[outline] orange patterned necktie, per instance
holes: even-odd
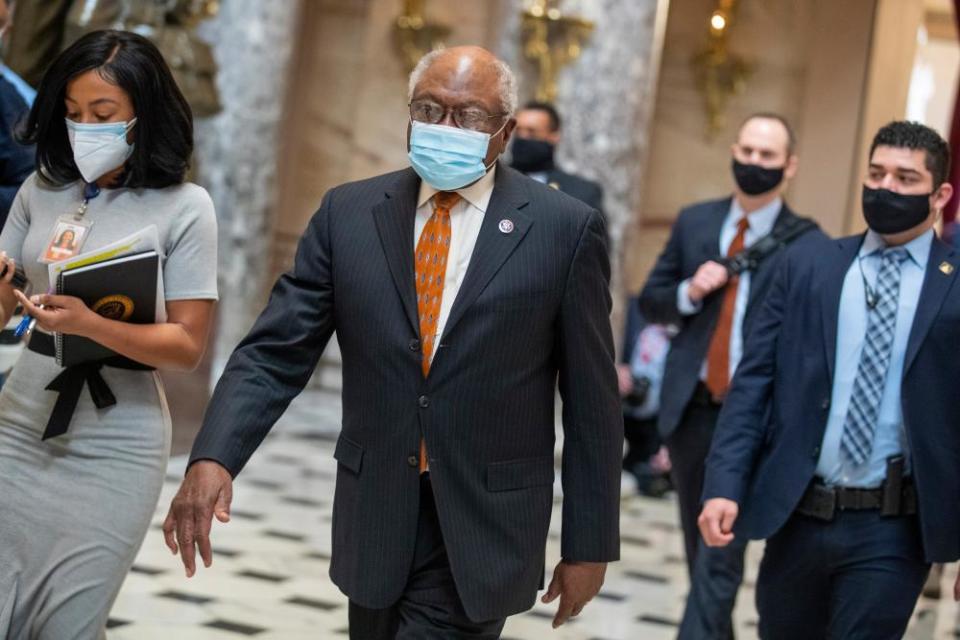
[[[738,276],[731,276],[723,292],[723,299],[720,314],[710,343],[707,359],[707,375],[706,386],[715,400],[721,400],[726,394],[730,381],[730,341],[733,325],[733,320],[739,284]],[[731,243],[727,252],[727,257],[732,257],[744,249],[745,245],[745,234],[749,227],[748,219],[744,217],[739,221],[736,235]]]
[[[434,351],[439,317],[441,308],[448,256],[451,239],[451,223],[450,216],[451,208],[459,202],[460,196],[454,192],[437,192],[433,197],[434,212],[426,224],[420,236],[415,252],[415,267],[416,289],[422,352],[422,371],[425,379],[429,372]],[[421,439],[419,472],[425,472],[428,468],[425,443]]]

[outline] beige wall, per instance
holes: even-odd
[[[862,106],[876,0],[826,0],[742,2],[732,30],[732,49],[752,63],[754,70],[743,93],[732,97],[727,108],[727,127],[713,139],[706,138],[702,96],[695,87],[690,59],[705,44],[707,20],[715,4],[712,0],[672,0],[652,134],[652,148],[636,230],[632,235],[627,254],[626,277],[632,290],[639,289],[662,246],[678,210],[686,204],[731,193],[730,146],[740,121],[752,112],[769,110],[781,113],[792,121],[798,133],[801,171],[788,193],[788,200],[803,214],[816,218],[830,234],[844,232],[848,223],[851,183],[859,169]]]
[[[878,0],[874,27],[871,39],[871,53],[861,119],[857,158],[856,176],[849,186],[850,205],[844,231],[857,232],[865,228],[860,211],[861,186],[866,172],[866,161],[873,136],[878,129],[892,120],[905,117],[907,100],[917,45],[917,32],[924,19],[924,7],[922,2],[905,2],[901,0]]]
[[[829,235],[847,234],[850,216],[850,185],[857,180],[863,161],[859,154],[860,122],[876,0],[848,0],[844,2],[832,2],[828,0],[819,2],[815,21],[811,29],[811,39],[818,44],[811,48],[807,57],[803,96],[797,123],[801,166],[790,192],[791,203],[801,212],[816,219]]]

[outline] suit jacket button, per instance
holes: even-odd
[[[818,446],[813,449],[811,453],[811,457],[816,460],[820,458],[821,448]]]
[[[418,352],[421,350],[420,341],[416,339],[411,339],[408,344],[410,351],[414,352]]]
[[[830,405],[830,400],[829,398],[825,398],[822,400],[821,407],[824,411],[825,410],[829,409]]]
[[[419,465],[419,457],[415,455],[411,455],[407,458],[407,462],[410,467],[418,467]]]
[[[427,396],[420,396],[418,400],[418,403],[421,408],[428,408],[430,404],[429,399]]]

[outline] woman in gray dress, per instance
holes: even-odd
[[[59,56],[46,73],[23,131],[24,140],[37,144],[37,170],[20,189],[0,238],[4,276],[0,282],[0,326],[4,325],[19,301],[36,321],[36,329],[0,395],[0,639],[56,640],[101,638],[112,603],[147,531],[165,473],[172,425],[157,369],[192,370],[204,353],[216,297],[216,222],[211,201],[204,189],[184,181],[192,149],[192,114],[157,49],[143,37],[126,32],[100,31],[85,36]],[[48,264],[41,262],[66,228],[75,231],[72,252],[88,252],[152,226],[158,229],[167,320],[153,324],[131,324],[101,317],[77,298],[49,295]],[[108,360],[62,369],[55,360],[52,333],[84,336],[120,354]],[[33,294],[29,299],[13,287],[16,267],[24,272]]]

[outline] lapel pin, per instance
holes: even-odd
[[[939,266],[940,271],[946,275],[950,275],[954,271],[954,267],[949,262],[943,261]]]
[[[506,234],[510,234],[514,229],[514,223],[508,219],[504,219],[499,222],[499,229],[501,233]]]
[[[558,190],[560,189],[560,186],[558,182],[553,181],[548,184],[549,187],[553,189]]]

